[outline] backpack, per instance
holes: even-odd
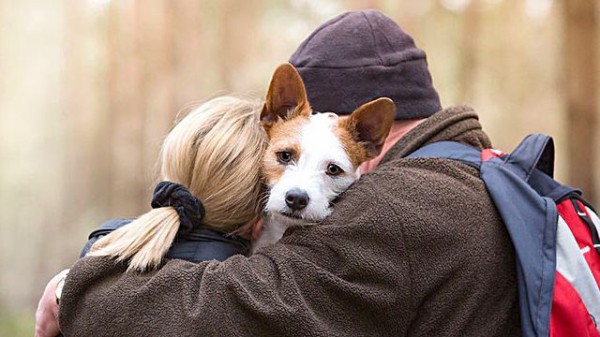
[[[512,153],[507,154],[491,149],[479,150],[460,143],[448,141],[434,143],[423,147],[406,158],[436,158],[457,160],[479,169],[480,175],[506,227],[515,249],[522,336],[549,336],[553,337],[590,336],[600,337],[600,241],[598,233],[600,229],[600,220],[591,205],[583,199],[579,190],[562,184],[553,179],[554,163],[554,147],[552,137],[535,133],[525,138]]]

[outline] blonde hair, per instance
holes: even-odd
[[[260,214],[262,197],[264,191],[260,173],[260,161],[267,144],[265,133],[260,124],[258,115],[260,106],[258,103],[227,96],[213,99],[201,105],[191,112],[174,127],[164,140],[159,158],[161,179],[183,185],[203,203],[206,213],[201,222],[203,226],[227,232],[233,232],[252,223]],[[158,266],[174,240],[180,224],[178,214],[172,206],[153,209],[130,223],[99,239],[92,247],[88,255],[97,256],[111,256],[120,261],[129,259],[129,270],[144,271]]]

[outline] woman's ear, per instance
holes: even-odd
[[[261,235],[263,231],[264,225],[264,221],[262,217],[256,220],[253,224],[251,228],[251,239],[252,241],[256,241]]]

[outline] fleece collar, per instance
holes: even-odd
[[[401,138],[388,152],[384,157],[381,164],[394,159],[398,159],[406,156],[420,148],[428,144],[441,141],[455,141],[469,145],[481,149],[493,147],[489,138],[484,132],[478,119],[478,116],[474,109],[468,106],[456,106],[441,110],[418,125]]]
[[[239,236],[204,227],[194,229],[190,232],[184,235],[177,237],[176,241],[183,241],[183,243],[173,245],[169,253],[173,254],[178,253],[185,256],[187,249],[192,249],[194,256],[189,258],[196,262],[213,260],[223,261],[232,256],[238,254],[246,255],[249,251],[250,245],[250,241]],[[192,244],[192,242],[196,242],[201,244]],[[178,252],[173,250],[179,250]]]

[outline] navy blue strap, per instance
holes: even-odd
[[[456,142],[450,141],[441,141],[443,142],[438,142],[427,145],[406,156],[406,158],[440,158],[458,160],[468,165],[479,168],[481,164],[481,151],[473,147]]]
[[[489,160],[482,164],[480,174],[493,201],[505,225],[515,249],[522,336],[547,337],[548,333],[556,267],[556,232],[558,215],[556,205],[553,200],[547,197],[543,197],[525,181],[522,175],[524,171],[516,172],[515,165],[510,165],[505,162],[496,160]],[[534,173],[553,180],[538,170],[534,170]]]

